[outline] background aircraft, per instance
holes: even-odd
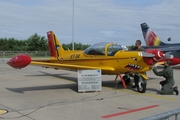
[[[56,37],[53,31],[49,31],[48,33],[47,31],[49,49],[50,51],[50,58],[44,59],[31,59],[29,56],[25,55],[19,55],[14,57],[7,62],[7,64],[14,68],[19,69],[25,67],[30,64],[31,65],[41,66],[47,68],[53,68],[57,70],[60,69],[71,70],[76,71],[79,69],[101,69],[101,73],[103,74],[116,75],[115,81],[116,80],[118,76],[119,76],[125,88],[126,86],[123,77],[127,78],[130,76],[125,76],[129,73],[135,74],[139,76],[139,86],[137,87],[138,91],[142,93],[146,91],[146,79],[149,79],[148,78],[144,73],[150,69],[157,61],[154,59],[161,59],[165,56],[164,55],[161,51],[155,50],[147,51],[150,53],[138,51],[129,51],[125,50],[119,45],[113,44],[115,43],[110,43],[102,42],[92,45],[83,51],[79,51],[71,50],[73,51],[65,50],[64,50],[62,46]],[[121,74],[122,74],[126,75],[122,77]]]
[[[162,42],[159,38],[155,33],[154,31],[150,29],[150,27],[145,23],[141,23],[143,24],[140,24],[142,31],[143,36],[146,43],[146,46],[141,46],[145,49],[156,49],[161,50],[164,54],[165,52],[166,57],[164,58],[169,59],[171,60],[171,65],[175,65],[180,64],[180,43],[174,43],[170,44]]]
[[[165,43],[160,40],[160,39],[155,33],[146,23],[142,23],[141,25],[140,23],[141,27],[143,36],[146,43],[146,46],[163,46],[161,47],[165,46],[163,47],[174,46],[180,46],[180,43]],[[168,38],[169,41],[171,38]]]

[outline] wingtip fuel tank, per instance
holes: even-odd
[[[18,55],[10,59],[7,63],[8,65],[16,69],[20,69],[25,67],[31,63],[31,57],[27,55],[23,54],[22,55]]]

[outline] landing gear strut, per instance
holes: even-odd
[[[135,86],[137,87],[137,91],[141,93],[145,93],[146,89],[147,82],[146,81],[141,75],[137,73],[138,74],[134,74],[133,76],[133,73],[131,77],[134,77]],[[130,78],[130,74],[128,73],[127,73],[122,77],[120,73],[119,76],[124,87],[125,89],[126,87],[126,85],[131,84],[132,84]],[[116,81],[118,77],[118,75],[116,75],[116,77],[114,81],[116,84]]]

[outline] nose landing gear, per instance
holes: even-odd
[[[130,77],[134,77],[135,88],[137,88],[137,91],[141,93],[145,93],[146,91],[147,82],[146,81],[142,76],[142,75],[138,73],[134,74],[126,73],[122,78],[121,75],[119,75],[121,80],[121,82],[124,86],[125,89],[126,87],[126,85],[131,84],[132,85]],[[118,76],[117,74],[114,82],[116,83],[116,81]]]
[[[134,80],[135,84],[137,87],[138,92],[143,93],[145,93],[146,89],[146,84],[147,86],[146,80],[144,80],[144,78],[139,74],[135,74],[134,76]]]

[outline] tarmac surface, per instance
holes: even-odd
[[[147,82],[147,89],[146,93],[138,93],[136,89],[133,89],[130,85],[124,90],[123,85],[119,84],[117,85],[113,83],[115,76],[111,75],[102,75],[102,91],[98,92],[95,91],[91,92],[79,93],[77,85],[77,73],[70,71],[47,69],[41,67],[33,66],[29,66],[20,70],[12,68],[6,64],[8,59],[0,59],[0,120],[6,119],[19,120],[106,120],[137,120],[158,114],[180,108],[180,95],[161,95],[157,94],[159,87],[159,82],[164,79],[155,75],[154,75],[152,71],[148,71],[147,74],[150,79]],[[175,85],[180,87],[180,70],[174,70]],[[173,120],[173,117],[169,118]]]

